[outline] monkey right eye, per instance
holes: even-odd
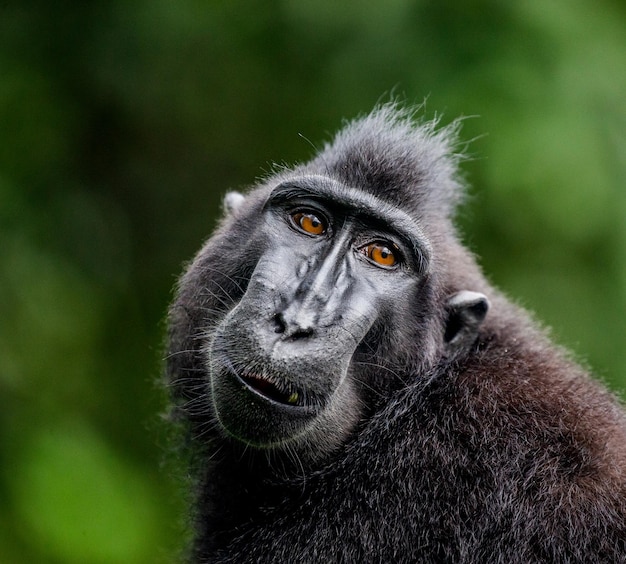
[[[314,236],[319,236],[324,234],[327,230],[328,226],[326,220],[311,212],[305,211],[299,211],[291,214],[291,221],[297,229],[307,234]]]

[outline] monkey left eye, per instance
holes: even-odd
[[[327,225],[326,221],[315,214],[310,212],[296,212],[291,215],[291,218],[295,226],[300,230],[308,234],[316,236],[323,235],[327,229]]]
[[[357,249],[363,254],[372,262],[378,266],[389,268],[395,267],[399,262],[399,251],[390,244],[382,242],[374,242]]]

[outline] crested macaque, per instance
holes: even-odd
[[[175,418],[184,425],[195,489],[192,517],[195,539],[189,553],[192,562],[362,562],[453,562],[457,563],[626,562],[626,416],[618,401],[550,340],[524,310],[512,304],[487,282],[471,253],[462,244],[453,222],[463,191],[455,148],[457,129],[414,120],[411,113],[389,103],[347,126],[309,162],[269,176],[245,194],[231,193],[225,197],[226,216],[181,277],[169,315],[167,371]]]

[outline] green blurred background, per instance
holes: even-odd
[[[443,123],[465,115],[462,135],[472,159],[463,168],[473,188],[459,224],[492,280],[553,328],[554,339],[570,347],[617,391],[626,389],[626,6],[623,0],[430,1],[157,1],[61,2],[18,0],[0,4],[0,563],[171,563],[181,542],[182,493],[170,465],[163,466],[165,439],[158,419],[165,403],[155,384],[160,372],[164,315],[177,274],[213,228],[223,192],[251,183],[275,163],[304,160],[347,119],[362,114],[392,95],[413,105],[426,99],[425,116],[441,115]]]

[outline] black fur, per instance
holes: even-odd
[[[168,375],[174,401],[174,416],[187,426],[197,490],[193,515],[196,538],[191,557],[194,562],[472,562],[626,562],[626,416],[616,400],[548,340],[524,311],[512,305],[486,282],[470,253],[459,242],[451,220],[463,193],[457,177],[453,129],[437,131],[432,123],[416,125],[407,113],[387,105],[347,127],[311,162],[268,178],[244,198],[227,198],[229,214],[183,275],[169,317]],[[225,433],[216,419],[209,381],[209,351],[216,327],[241,299],[263,249],[252,228],[275,185],[305,175],[320,175],[348,188],[360,190],[413,217],[430,241],[430,268],[407,303],[398,304],[397,312],[384,311],[355,351],[348,372],[357,397],[328,444],[317,445],[318,438],[264,448],[247,445]],[[488,301],[478,299],[465,313],[450,305],[449,297],[467,290],[487,296],[490,308],[483,322]],[[463,342],[450,354],[450,343]]]

